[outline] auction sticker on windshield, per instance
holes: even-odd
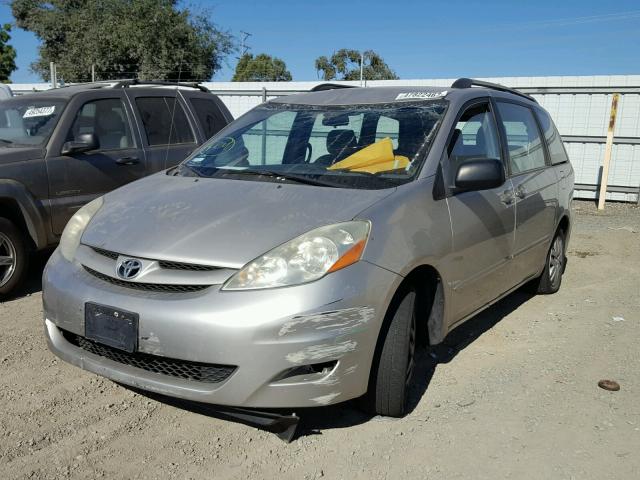
[[[401,93],[397,95],[396,100],[411,99],[431,99],[444,97],[448,92],[446,90],[439,92],[423,92],[419,91],[413,92],[407,92]]]
[[[55,106],[47,106],[43,107],[29,107],[23,115],[23,118],[28,118],[44,116],[49,116],[53,114],[55,110]]]

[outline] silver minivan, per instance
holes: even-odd
[[[257,409],[323,406],[359,397],[370,412],[392,416],[404,415],[417,345],[437,345],[454,327],[526,283],[540,293],[554,293],[560,288],[570,230],[574,174],[562,142],[549,114],[527,95],[499,85],[461,78],[448,89],[423,87],[339,88],[331,84],[303,94],[279,97],[257,107],[226,127],[178,166],[133,183],[93,200],[73,216],[44,272],[43,290],[45,331],[50,349],[64,361],[130,386],[170,396],[219,405]]]

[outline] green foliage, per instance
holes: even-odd
[[[0,27],[0,82],[8,83],[11,73],[17,69],[15,62],[16,52],[13,46],[6,44],[11,38],[10,34],[11,28],[11,24],[5,24]]]
[[[318,57],[315,61],[315,67],[319,75],[321,75],[323,80],[360,80],[360,70],[361,54],[358,50],[345,49],[341,49],[328,58],[325,56]],[[381,56],[372,50],[364,51],[363,74],[364,80],[379,80],[398,79],[399,77],[395,73],[384,61]]]
[[[129,78],[182,80],[187,81],[207,81],[221,66],[221,62],[233,49],[231,35],[218,29],[205,14],[196,14],[187,9],[179,9],[175,0],[11,0],[11,7],[18,26],[36,34],[42,42],[39,48],[39,59],[31,65],[33,71],[49,81],[49,62],[55,61],[59,78],[67,82],[91,81],[91,65],[95,65],[98,80]]]
[[[251,54],[244,54],[240,59],[236,67],[232,81],[292,81],[291,73],[287,70],[285,62],[278,58],[263,53],[255,56]]]

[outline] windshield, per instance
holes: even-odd
[[[446,108],[445,101],[336,107],[268,104],[254,109],[227,127],[197,150],[171,174],[223,178],[252,179],[262,181],[287,181],[335,187],[376,189],[394,186],[414,179],[424,160],[425,155]]]
[[[57,122],[65,105],[65,101],[40,99],[34,100],[26,97],[17,99],[8,99],[0,102],[0,147],[33,146],[40,146],[45,144]]]

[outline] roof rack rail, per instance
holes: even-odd
[[[196,82],[176,82],[156,80],[125,79],[118,81],[114,84],[112,88],[127,88],[131,86],[138,85],[147,85],[170,86],[178,86],[183,87],[194,88],[199,90],[203,92],[209,93],[211,91],[203,85]]]
[[[536,99],[529,95],[512,88],[507,87],[503,85],[498,84],[484,81],[467,78],[459,78],[451,84],[451,88],[459,88],[461,89],[470,88],[473,86],[483,87],[491,89],[514,94],[525,98],[529,100],[537,103]]]
[[[329,90],[338,89],[351,88],[355,88],[354,86],[350,85],[331,83],[323,83],[317,85],[310,89],[311,92],[325,91]]]

